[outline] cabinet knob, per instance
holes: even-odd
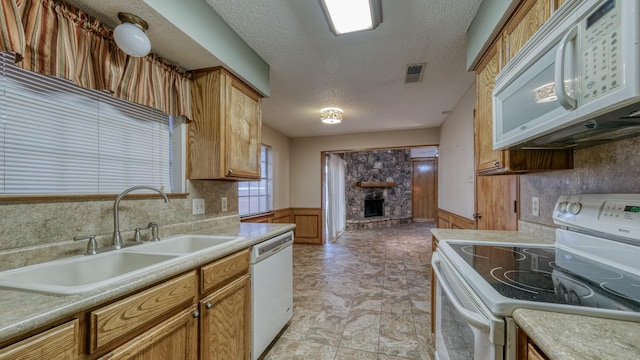
[[[212,303],[211,302],[207,302],[205,305],[206,308],[209,309],[212,307]]]
[[[193,318],[198,318],[200,314],[198,310],[195,310],[192,314]]]
[[[230,168],[227,172],[227,175],[230,176],[233,174],[233,170],[231,169]]]
[[[500,162],[499,161],[495,161],[494,164],[494,166],[498,167],[499,165],[500,167]]]

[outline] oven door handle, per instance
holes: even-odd
[[[462,318],[475,328],[487,332],[491,332],[491,325],[490,320],[482,316],[478,313],[472,311],[464,307],[460,302],[458,298],[445,280],[445,278],[439,269],[440,261],[439,257],[435,252],[432,261],[432,267],[436,275],[438,282],[456,310]]]

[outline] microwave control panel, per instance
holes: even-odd
[[[608,0],[589,15],[581,21],[579,36],[582,46],[582,72],[581,91],[582,103],[588,103],[620,87],[622,79],[622,57],[620,45],[621,16],[618,2],[623,0]]]

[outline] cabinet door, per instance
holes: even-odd
[[[482,171],[502,167],[504,164],[504,151],[493,151],[492,112],[492,94],[495,83],[495,78],[500,69],[500,40],[490,48],[476,73],[476,96],[474,128],[476,163],[476,171]]]
[[[251,297],[250,275],[246,274],[200,301],[201,313],[201,330],[200,339],[201,359],[238,360],[245,360],[249,358],[251,343],[250,339],[251,329],[251,309],[250,305]]]
[[[260,167],[261,145],[261,98],[245,85],[231,76],[227,76],[228,83],[227,88],[227,121],[226,167],[225,172],[227,177],[260,179],[261,171]]]
[[[505,28],[504,35],[504,46],[505,64],[517,54],[517,53],[535,33],[549,18],[551,14],[551,1],[547,0],[527,0],[522,3],[508,23]]]
[[[78,320],[74,320],[36,335],[0,350],[0,360],[25,359],[69,360],[78,359],[78,342],[79,338],[78,327]]]
[[[198,359],[198,323],[197,318],[198,314],[197,305],[193,305],[151,329],[100,358],[104,360],[119,359],[153,360],[160,359],[183,360],[194,360]]]
[[[518,203],[518,175],[500,175],[498,176],[477,176],[476,187],[476,196],[477,200],[476,209],[480,216],[477,221],[478,226],[478,230],[517,230],[518,213],[517,201]]]
[[[192,84],[193,119],[189,124],[188,161],[187,173],[190,179],[222,179],[239,180],[260,178],[261,134],[261,96],[221,67],[216,68],[197,70],[192,73]]]

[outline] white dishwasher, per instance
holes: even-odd
[[[251,359],[256,360],[264,351],[291,318],[293,310],[293,288],[292,281],[293,273],[292,246],[294,239],[292,231],[286,233],[252,246],[251,260],[252,322],[252,344]]]

